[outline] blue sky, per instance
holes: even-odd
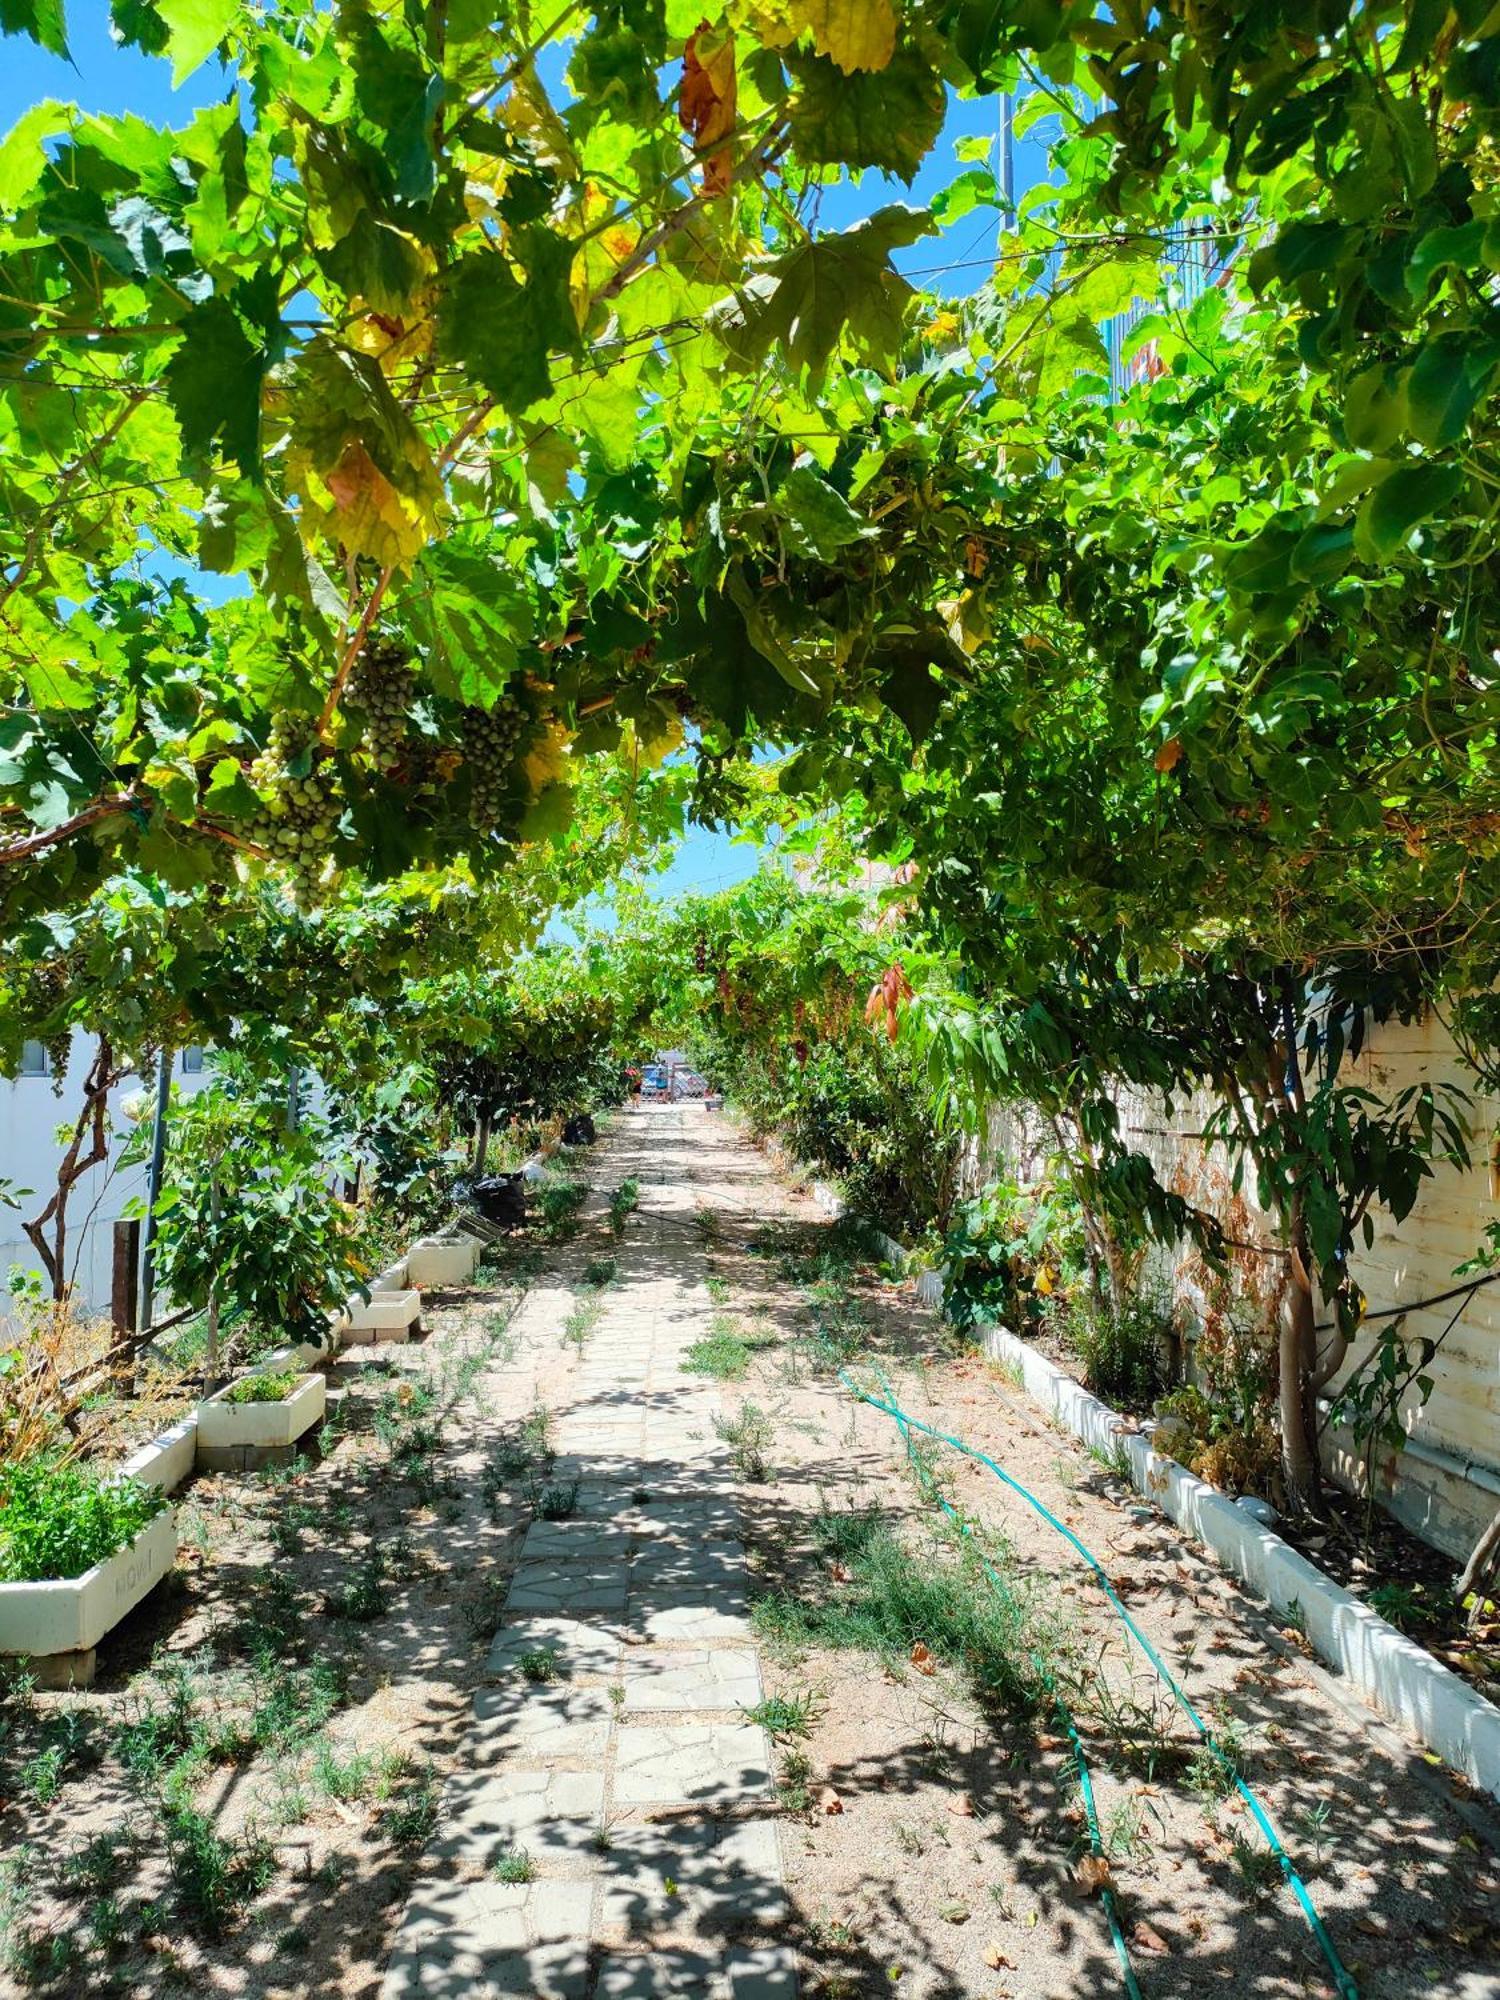
[[[214,60],[204,65],[174,91],[168,63],[116,45],[110,34],[108,0],[72,0],[67,10],[71,63],[48,53],[21,35],[0,40],[0,134],[36,101],[50,96],[77,103],[85,112],[111,114],[129,111],[159,125],[185,122],[197,108],[221,100],[232,86],[228,73]],[[996,98],[965,101],[953,96],[944,133],[911,187],[875,173],[828,188],[821,199],[819,220],[824,228],[844,228],[893,200],[923,205],[955,176],[954,144],[969,137],[997,138],[1000,108]],[[986,277],[998,230],[995,210],[976,210],[941,238],[929,238],[898,254],[896,261],[913,281],[954,296],[972,291]],[[719,834],[694,829],[686,836],[670,869],[656,880],[656,892],[667,896],[682,889],[721,887],[755,873],[760,851]],[[1016,145],[1016,182],[1020,191],[1042,176],[1046,163],[1034,137]],[[224,595],[225,579],[204,578],[205,595]]]

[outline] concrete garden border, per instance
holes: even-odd
[[[323,1419],[326,1407],[326,1382],[320,1373],[306,1373],[288,1395],[275,1402],[237,1402],[232,1400],[233,1382],[198,1404],[195,1462],[198,1469],[209,1471],[251,1470],[272,1462],[288,1462],[300,1437]],[[273,1371],[262,1368],[239,1380]]]
[[[1217,1557],[1223,1565],[1282,1614],[1296,1617],[1311,1644],[1373,1705],[1486,1792],[1500,1797],[1500,1709],[1295,1550],[1273,1529],[1151,1445],[1151,1441],[1026,1342],[1002,1329],[987,1329],[981,1344],[986,1354],[1018,1377],[1032,1399],[1089,1447],[1112,1455],[1122,1450],[1136,1488]]]
[[[414,1289],[373,1292],[367,1301],[352,1297],[338,1321],[337,1332],[343,1342],[404,1342],[410,1339],[413,1328],[419,1326],[421,1313],[421,1293]]]
[[[143,1528],[133,1541],[77,1578],[0,1583],[0,1653],[26,1656],[40,1685],[52,1687],[87,1686],[93,1682],[98,1642],[137,1605],[172,1567],[176,1557],[176,1510],[169,1506]]]

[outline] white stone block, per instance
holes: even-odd
[[[277,1402],[236,1402],[229,1400],[232,1384],[198,1405],[198,1444],[202,1449],[241,1446],[272,1448],[289,1446],[323,1418],[326,1405],[326,1384],[321,1374],[305,1374],[290,1394]]]
[[[374,1293],[367,1302],[352,1298],[345,1313],[345,1336],[400,1340],[408,1339],[410,1330],[420,1320],[421,1296],[419,1290],[408,1290]]]
[[[432,1236],[421,1238],[410,1246],[406,1260],[408,1286],[415,1288],[449,1286],[467,1283],[472,1279],[477,1263],[480,1246],[476,1238],[463,1234]]]

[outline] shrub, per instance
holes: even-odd
[[[1169,1308],[1150,1298],[1136,1295],[1118,1306],[1102,1306],[1085,1297],[1073,1299],[1063,1311],[1064,1329],[1084,1365],[1088,1386],[1104,1399],[1143,1409],[1170,1387],[1173,1324]]]
[[[106,1484],[95,1469],[48,1453],[0,1466],[0,1582],[76,1578],[128,1545],[167,1504],[164,1493],[129,1479]]]

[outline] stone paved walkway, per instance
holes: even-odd
[[[596,1193],[636,1176],[642,1199],[618,1253],[620,1275],[574,1375],[575,1398],[556,1419],[554,1484],[580,1483],[575,1516],[529,1528],[474,1713],[464,1766],[450,1784],[433,1852],[412,1897],[386,1973],[381,2000],[477,2000],[523,1994],[551,2000],[679,1994],[714,2000],[793,2000],[797,1987],[771,1789],[770,1744],[744,1713],[761,1699],[761,1675],[748,1617],[747,1576],[733,1464],[713,1425],[721,1403],[713,1381],[682,1372],[682,1353],[707,1331],[712,1312],[694,1208],[713,1198],[719,1127],[699,1106],[645,1108],[624,1116],[593,1167]],[[538,1289],[523,1309],[538,1333],[560,1332],[572,1295],[554,1286]],[[494,1863],[515,1852],[530,1858],[531,1881],[502,1883]],[[522,1662],[540,1651],[557,1656],[557,1679],[529,1681]]]

